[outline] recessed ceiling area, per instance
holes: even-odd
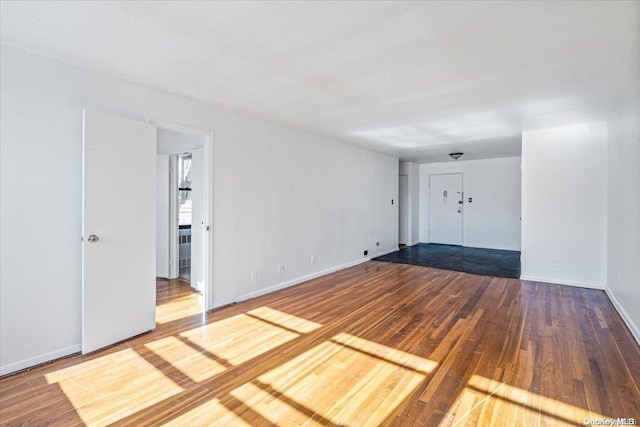
[[[449,161],[448,152],[462,151],[466,160],[520,155],[522,130],[607,120],[640,70],[640,1],[462,2],[226,2],[33,1],[1,3],[1,43],[238,112],[417,162]]]

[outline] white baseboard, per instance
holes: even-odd
[[[409,246],[414,246],[420,243],[420,241],[413,241],[415,242],[411,242]]]
[[[520,280],[548,283],[549,284],[554,284],[585,288],[603,290],[606,288],[603,284],[598,284],[583,282],[558,280],[554,279],[529,276],[521,275]]]
[[[396,248],[394,248],[378,253],[375,254],[368,258],[371,259],[381,256],[398,251],[400,249]]]
[[[207,307],[206,310],[207,311],[215,310],[215,309],[229,305],[233,304],[237,301],[234,299],[229,299],[224,301],[218,302],[216,302],[211,308]]]
[[[605,291],[613,305],[616,310],[619,314],[631,332],[639,346],[640,344],[640,328],[633,322],[631,318],[626,311],[619,302],[613,293],[607,285]]]
[[[0,367],[0,376],[2,376],[25,369],[44,363],[66,356],[76,353],[81,352],[81,343],[73,346],[68,347],[20,361],[1,366]]]
[[[238,302],[243,301],[261,296],[275,291],[299,284],[328,274],[354,266],[365,262],[370,261],[370,257],[365,257],[355,261],[310,274],[309,275],[303,276],[256,291],[252,292],[236,297],[233,302]]]
[[[277,284],[266,288],[244,294],[221,302],[214,303],[213,307],[206,309],[209,311],[217,308],[236,303],[254,298],[292,286],[338,271],[369,261],[374,257],[381,256],[395,251],[398,249],[392,249],[374,255],[361,258],[355,261],[313,273],[283,282]]]

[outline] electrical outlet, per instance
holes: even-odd
[[[257,270],[256,272],[255,270],[251,272],[251,280],[256,280],[257,278]]]
[[[313,254],[310,258],[310,262],[311,264],[315,264],[316,260],[315,254],[314,256]]]
[[[280,274],[284,273],[286,269],[285,265],[280,265],[279,268],[279,270],[278,270]]]
[[[364,256],[367,256],[368,254],[368,250],[365,250],[364,252]]]
[[[552,259],[552,266],[555,268],[559,268],[560,266],[560,260],[559,258],[556,258]]]
[[[376,242],[376,246],[380,246],[380,242]]]

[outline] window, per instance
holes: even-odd
[[[178,223],[181,228],[186,228],[191,226],[192,222],[191,180],[191,174],[192,156],[189,152],[178,156]]]

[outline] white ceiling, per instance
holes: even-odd
[[[464,151],[466,159],[520,155],[521,130],[606,120],[640,70],[640,1],[455,2],[201,2],[33,1],[1,3],[1,43],[219,106],[419,162],[448,160],[449,151]]]

